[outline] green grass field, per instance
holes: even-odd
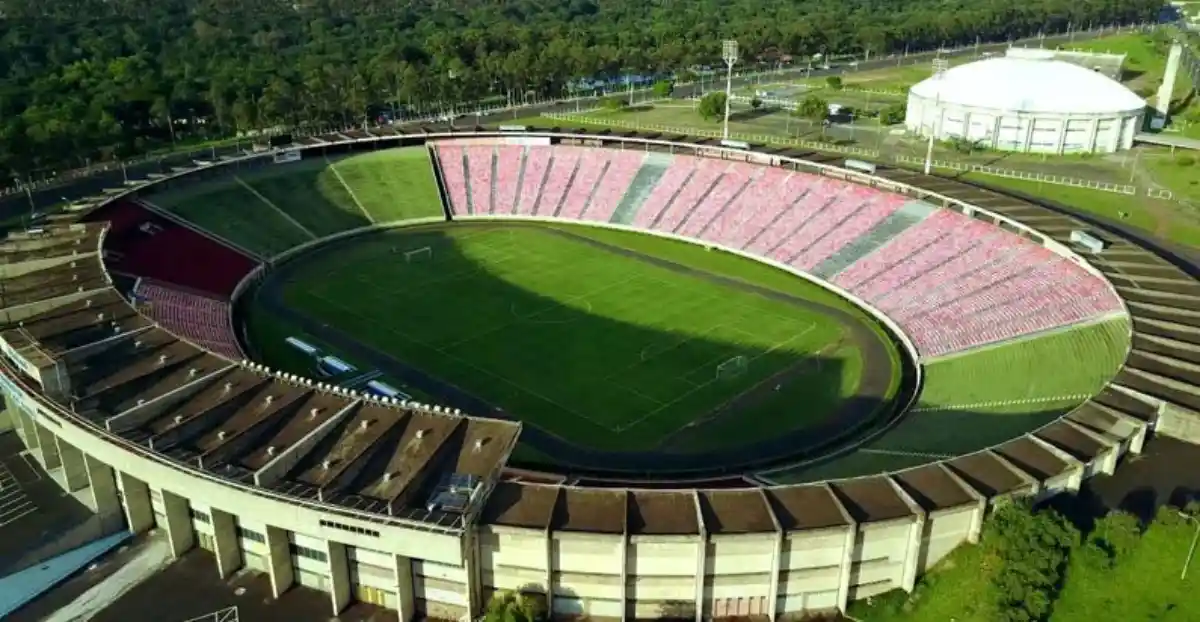
[[[457,225],[386,232],[305,260],[286,281],[285,302],[324,322],[339,326],[355,337],[570,441],[604,449],[694,451],[747,443],[822,420],[857,391],[864,368],[861,353],[840,323],[820,311],[709,280],[539,228]],[[586,236],[757,285],[765,266],[751,260],[633,233],[589,231]],[[834,304],[843,312],[854,309],[816,286],[768,267],[777,283],[766,280],[765,287]],[[719,416],[696,424],[697,419],[771,378],[767,387],[733,409],[737,416]],[[399,251],[430,248],[408,262]],[[700,253],[707,259],[700,265],[691,261]],[[852,311],[857,321],[869,321],[859,311]]]
[[[1112,378],[1123,361],[1129,341],[1127,320],[1116,319],[1025,340],[1016,341],[935,361],[925,366],[925,380],[915,408],[895,427],[850,455],[816,466],[784,470],[767,474],[772,479],[783,483],[862,475],[912,466],[989,447],[1049,423],[1099,391]]]
[[[219,178],[152,196],[150,201],[235,244],[263,256],[271,256],[308,241],[335,233],[369,225],[441,215],[440,201],[425,147],[411,147],[386,150],[330,160],[318,157],[295,163],[240,170],[234,175]]]

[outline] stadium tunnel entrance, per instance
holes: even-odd
[[[371,368],[431,401],[475,415],[524,421],[521,445],[509,463],[515,467],[615,481],[741,480],[752,471],[828,458],[855,446],[897,421],[917,389],[916,365],[896,355],[895,337],[872,327],[846,311],[611,244],[539,223],[491,221],[413,226],[333,241],[277,266],[236,303],[239,317],[263,312],[346,358]],[[568,336],[545,364],[551,368],[567,365],[567,357],[593,356],[588,343],[655,344],[679,341],[679,336],[660,329],[617,320],[516,285],[482,269],[477,259],[463,254],[453,233],[496,231],[505,229],[535,229],[581,244],[778,301],[808,313],[818,313],[842,326],[844,338],[860,351],[863,363],[857,390],[830,405],[822,404],[821,391],[837,390],[848,370],[843,359],[815,352],[804,355],[725,342],[702,335],[689,335],[687,359],[710,361],[754,361],[758,372],[738,389],[693,411],[686,420],[664,421],[642,430],[655,438],[654,446],[625,449],[618,440],[588,445],[588,423],[573,431],[553,422],[569,414],[571,403],[557,413],[553,404],[537,413],[516,405],[494,385],[439,373],[408,353],[398,353],[372,339],[365,328],[354,329],[286,301],[285,290],[303,282],[304,270],[364,245],[377,245],[396,262],[406,262],[405,248],[432,248],[437,271],[447,274],[471,272],[484,279],[477,287],[483,295],[517,309],[541,309],[553,335]],[[264,354],[270,349],[246,322],[240,329],[248,352],[267,365],[281,365]],[[512,352],[513,363],[539,367],[521,352]],[[411,297],[394,304],[416,305]],[[309,373],[311,367],[282,371]]]

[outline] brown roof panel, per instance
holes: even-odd
[[[515,442],[521,428],[519,424],[506,421],[476,418],[465,418],[463,431],[457,441],[454,472],[483,477],[488,477],[495,473]]]
[[[976,498],[969,493],[944,469],[938,464],[932,464],[898,473],[894,477],[919,506],[928,512],[957,507],[976,502]]]
[[[544,529],[549,527],[553,519],[560,490],[558,486],[552,485],[506,482],[500,482],[494,488],[482,513],[482,521],[486,524],[493,524],[517,527]]]
[[[623,490],[594,489],[563,487],[556,504],[552,526],[557,531],[593,532],[612,534],[621,534],[625,532],[628,509],[627,492]]]
[[[1027,473],[1038,479],[1046,479],[1059,475],[1067,470],[1068,465],[1049,450],[1044,448],[1025,436],[1008,442],[995,449],[996,453],[1008,460]]]
[[[696,508],[695,495],[690,492],[638,490],[629,492],[629,534],[654,535],[679,535],[700,534],[700,529]]]
[[[286,450],[350,404],[351,400],[341,396],[321,392],[305,387],[299,387],[277,381],[268,392],[243,408],[265,408],[274,411],[288,411],[293,415],[268,439],[240,459],[240,465],[254,472],[273,460],[277,453]]]
[[[840,503],[829,488],[822,484],[811,484],[768,488],[764,489],[783,530],[789,531],[823,529],[847,525],[849,521],[842,511]]]
[[[1065,421],[1059,421],[1036,432],[1035,436],[1070,454],[1077,459],[1084,461],[1089,461],[1100,455],[1106,450],[1106,446],[1069,423]]]
[[[892,520],[913,515],[912,510],[884,476],[874,476],[834,482],[831,486],[855,521],[860,523]]]
[[[698,493],[699,502],[706,529],[711,533],[720,534],[759,533],[774,532],[776,528],[767,499],[760,489],[752,490],[722,490],[702,491]]]
[[[329,434],[325,452],[314,452],[312,456],[321,458],[304,470],[296,474],[293,479],[320,488],[331,484],[404,419],[409,418],[401,411],[388,409],[373,405],[360,407],[339,425],[339,429]]]
[[[386,466],[371,472],[372,477],[369,481],[361,482],[358,494],[390,502],[414,491],[421,483],[427,467],[436,454],[442,450],[456,430],[464,425],[462,419],[432,414],[416,410],[406,411],[392,411],[400,416],[395,443],[387,446]]]
[[[979,452],[951,460],[946,464],[969,485],[977,491],[989,498],[999,495],[1011,493],[1023,489],[1028,486],[1027,482],[993,454],[989,452]]]
[[[160,418],[150,421],[146,426],[153,435],[162,434],[205,414],[222,404],[237,400],[245,393],[262,385],[267,379],[243,368],[233,367],[215,379],[207,386],[172,408]]]

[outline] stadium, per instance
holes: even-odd
[[[222,578],[244,569],[266,573],[277,597],[297,584],[326,592],[334,616],[356,600],[392,609],[400,617],[474,618],[497,589],[542,594],[554,615],[612,619],[778,617],[844,609],[850,601],[904,588],[961,543],[976,541],[989,507],[1014,497],[1050,498],[1138,453],[1149,433],[1185,434],[1189,413],[1200,412],[1200,283],[1135,242],[1018,198],[907,170],[866,167],[812,152],[654,134],[428,126],[406,132],[393,127],[298,138],[288,148],[206,161],[184,161],[87,180],[70,212],[3,241],[3,394],[21,440],[63,488],[135,533],[164,530],[176,557],[196,548],[211,551]]]

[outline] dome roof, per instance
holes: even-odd
[[[939,77],[931,77],[912,87],[910,92],[919,97],[967,106],[1021,112],[1075,113],[1080,114],[1105,113],[1139,110],[1145,107],[1145,100],[1121,84],[1101,74],[1065,61],[1024,58],[996,57],[953,67]]]

